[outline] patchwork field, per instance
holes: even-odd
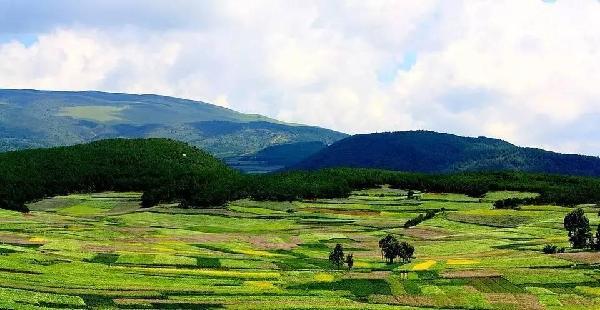
[[[456,194],[424,194],[408,200],[404,191],[382,188],[355,192],[349,199],[292,202],[271,202],[237,201],[223,208],[199,210],[181,209],[169,205],[140,210],[138,193],[107,193],[58,197],[31,204],[29,214],[0,210],[0,309],[68,308],[135,309],[156,308],[231,309],[417,309],[421,308],[460,309],[600,309],[600,253],[568,251],[546,256],[541,250],[546,243],[568,248],[566,233],[562,227],[563,216],[571,209],[557,206],[526,206],[519,210],[492,210],[492,201],[509,197],[528,197],[528,193],[496,192],[479,199]],[[389,233],[415,246],[415,258],[411,263],[386,265],[379,252],[378,241]],[[339,242],[347,253],[353,253],[355,262],[353,270],[333,270],[328,260],[329,251]],[[403,228],[404,222],[428,210],[440,211],[434,217],[408,229]],[[584,206],[593,228],[600,222],[596,206]]]

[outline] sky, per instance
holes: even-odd
[[[505,139],[518,145],[538,147],[563,152],[600,156],[600,0],[418,0],[346,0],[211,1],[95,0],[50,0],[46,1],[0,0],[0,88],[31,88],[53,90],[95,90],[136,93],[153,93],[200,100],[248,113],[257,113],[289,122],[321,126],[352,134],[374,132],[425,129],[471,136],[487,136]]]

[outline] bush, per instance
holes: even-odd
[[[554,254],[558,252],[558,247],[555,245],[547,244],[549,245],[545,245],[542,251],[543,251],[544,254]],[[562,248],[563,253],[564,252],[564,248]]]

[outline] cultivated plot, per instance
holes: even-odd
[[[196,210],[163,206],[140,210],[138,193],[106,193],[57,197],[31,204],[29,215],[0,209],[0,308],[17,309],[60,308],[140,308],[250,309],[267,308],[312,309],[413,309],[418,308],[465,309],[600,309],[600,272],[595,268],[600,261],[599,253],[576,252],[548,255],[542,253],[543,246],[550,243],[567,247],[569,242],[561,223],[569,208],[553,206],[525,206],[519,210],[493,210],[492,201],[509,197],[529,197],[531,193],[497,192],[479,199],[456,194],[418,193],[408,200],[406,191],[383,188],[356,192],[349,199],[283,202],[236,201],[223,208]],[[389,233],[415,246],[415,257],[409,264],[386,264],[379,250],[378,241]],[[345,252],[354,254],[353,270],[335,270],[328,261],[329,252],[337,244],[341,244]],[[429,210],[437,211],[434,217],[408,229],[403,223]],[[598,210],[591,206],[585,208],[593,228],[599,223]]]

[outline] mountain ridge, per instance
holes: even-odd
[[[52,91],[29,89],[0,89],[0,151],[71,145],[104,139],[119,138],[171,138],[199,147],[220,158],[248,155],[270,146],[287,143],[317,141],[329,144],[348,135],[324,128],[282,122],[268,117],[256,114],[247,114],[201,101],[151,94],[134,94],[93,91]]]

